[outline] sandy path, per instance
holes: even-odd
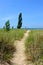
[[[17,51],[14,53],[14,59],[13,57],[12,62],[16,65],[26,65],[26,61],[25,63],[26,57],[24,52],[25,50],[25,46],[24,45],[25,41],[28,36],[28,33],[31,31],[28,30],[24,35],[24,37],[20,40],[22,41],[17,41],[15,42]]]

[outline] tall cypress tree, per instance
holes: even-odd
[[[17,27],[19,30],[22,26],[22,13],[20,13],[18,19],[18,23]]]

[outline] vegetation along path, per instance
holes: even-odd
[[[25,63],[26,57],[24,52],[25,50],[25,44],[24,46],[25,41],[28,36],[28,33],[31,31],[28,30],[24,35],[24,36],[20,41],[16,41],[15,43],[16,45],[16,49],[17,49],[15,54],[14,52],[14,58],[12,60],[13,64],[18,65],[26,65],[26,61]]]

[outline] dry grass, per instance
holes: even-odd
[[[43,30],[32,30],[30,33],[30,34],[27,39],[25,43],[26,51],[27,60],[33,62],[41,62],[43,59]]]
[[[16,50],[15,46],[14,45],[14,41],[17,40],[21,40],[21,38],[25,35],[23,34],[27,31],[26,30],[18,29],[13,30],[15,29],[13,29],[9,31],[7,31],[3,29],[1,29],[0,32],[0,60],[2,64],[4,62],[2,61],[9,63],[10,65],[10,60],[13,56],[13,54]]]

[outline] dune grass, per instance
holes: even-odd
[[[39,65],[42,65],[40,63],[43,62],[43,30],[32,30],[29,35],[25,43],[26,53],[27,60],[32,62],[37,63],[33,65],[38,65],[38,63],[39,61]]]
[[[9,39],[10,42],[10,39],[19,40],[23,37],[25,32],[26,32],[26,30],[20,29],[14,29],[16,30],[13,29],[9,31],[1,30],[0,31],[0,39],[1,41],[1,37],[5,37]]]
[[[14,42],[17,40],[21,40],[23,38],[24,34],[26,31],[27,30],[19,29],[12,29],[9,31],[3,30],[5,29],[0,29],[0,61],[1,63],[6,62],[10,64],[10,61],[13,56],[13,54],[16,50],[15,45],[14,47]]]

